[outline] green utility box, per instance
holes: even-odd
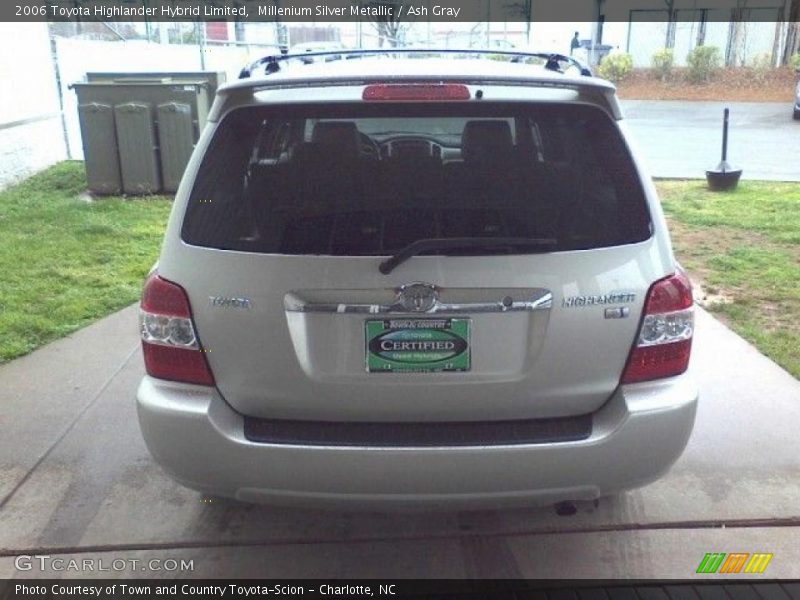
[[[72,84],[77,96],[87,178],[90,191],[100,194],[124,194],[136,195],[176,191],[195,144],[204,126],[217,86],[225,80],[224,73],[89,73],[87,82]]]

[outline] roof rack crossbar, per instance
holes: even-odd
[[[240,72],[239,79],[250,78],[254,71],[264,65],[264,74],[268,75],[280,71],[280,63],[286,61],[294,59],[307,59],[316,57],[359,58],[365,56],[388,55],[400,54],[409,55],[441,54],[462,55],[486,55],[511,57],[511,62],[519,62],[524,59],[531,58],[537,58],[545,61],[544,68],[551,71],[563,73],[561,65],[565,63],[579,69],[582,76],[593,76],[589,68],[573,57],[557,53],[512,51],[502,50],[491,50],[439,48],[426,49],[416,48],[391,48],[389,49],[368,49],[346,50],[339,49],[323,51],[269,55],[262,57],[246,66]]]

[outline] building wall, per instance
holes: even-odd
[[[0,189],[56,162],[67,158],[66,148],[60,115],[60,109],[54,69],[51,54],[48,30],[46,23],[0,23],[0,81],[4,82],[3,91],[0,95]]]

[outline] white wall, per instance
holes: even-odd
[[[3,83],[0,93],[0,188],[4,187],[66,157],[66,151],[60,117],[57,90],[51,56],[48,31],[46,23],[0,23],[0,79]],[[31,122],[13,125],[27,120]]]

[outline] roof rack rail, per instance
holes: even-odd
[[[239,79],[245,79],[250,77],[256,69],[264,65],[264,74],[268,75],[281,71],[280,63],[286,61],[294,59],[307,59],[317,57],[332,57],[350,59],[366,56],[404,54],[402,55],[422,55],[437,54],[511,56],[511,62],[519,62],[528,58],[537,58],[545,61],[544,68],[553,72],[563,73],[562,63],[578,68],[582,76],[593,76],[589,68],[573,57],[557,53],[467,49],[437,48],[426,49],[420,48],[391,48],[389,49],[363,49],[351,50],[337,49],[313,52],[291,53],[265,56],[244,67],[239,74]]]

